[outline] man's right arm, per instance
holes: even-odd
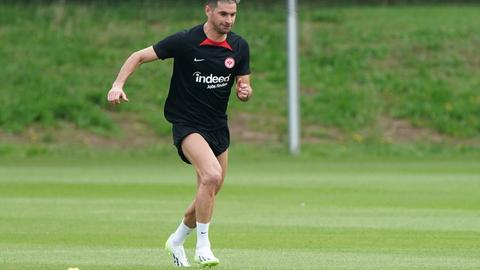
[[[153,61],[159,59],[152,46],[143,49],[135,52],[130,55],[121,68],[107,96],[108,101],[113,105],[118,104],[124,101],[129,101],[123,89],[125,83],[131,74],[133,74],[135,71],[141,64]]]

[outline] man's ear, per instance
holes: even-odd
[[[209,5],[205,5],[205,13],[208,17],[209,15],[209,13],[210,15],[212,10],[211,7]]]

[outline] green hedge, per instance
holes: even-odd
[[[377,120],[385,116],[410,120],[415,126],[428,127],[455,137],[477,138],[480,131],[480,79],[478,67],[480,53],[479,6],[464,6],[317,8],[302,4],[300,8],[300,45],[302,118],[305,125],[338,128],[346,132],[361,132],[375,127]],[[75,123],[78,127],[106,134],[113,132],[116,126],[109,117],[111,109],[106,102],[105,96],[122,63],[131,52],[149,46],[169,34],[204,21],[203,9],[194,9],[177,1],[174,7],[158,8],[130,3],[117,4],[107,8],[96,5],[74,4],[16,5],[0,4],[0,67],[0,128],[5,131],[18,132],[33,124],[53,126],[60,121]],[[247,3],[239,10],[236,30],[250,42],[255,98],[247,104],[231,101],[230,115],[245,111],[257,115],[261,124],[255,127],[264,132],[285,132],[285,121],[269,120],[286,118],[286,94],[285,15],[283,5],[262,9],[250,8]],[[137,114],[162,135],[170,129],[161,115],[171,72],[171,61],[157,61],[143,66],[129,81],[126,88],[131,102],[115,110]]]

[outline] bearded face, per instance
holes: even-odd
[[[206,13],[208,18],[208,22],[218,34],[226,34],[230,32],[234,24],[236,16],[237,8],[237,4],[233,3],[233,4],[218,2],[217,7],[213,8],[207,5],[206,8]]]

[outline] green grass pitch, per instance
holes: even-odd
[[[214,250],[221,261],[220,269],[406,269],[480,269],[480,168],[477,161],[454,160],[450,161],[330,161],[282,158],[255,159],[251,160],[232,157],[228,176],[224,188],[219,196],[211,229],[211,238]],[[154,160],[89,160],[79,161],[57,160],[3,160],[0,164],[0,270],[47,270],[77,267],[81,270],[136,269],[173,269],[170,258],[163,251],[164,241],[177,226],[184,209],[192,198],[195,190],[192,169],[179,161],[167,158]],[[195,235],[186,242],[187,254],[192,258]]]

